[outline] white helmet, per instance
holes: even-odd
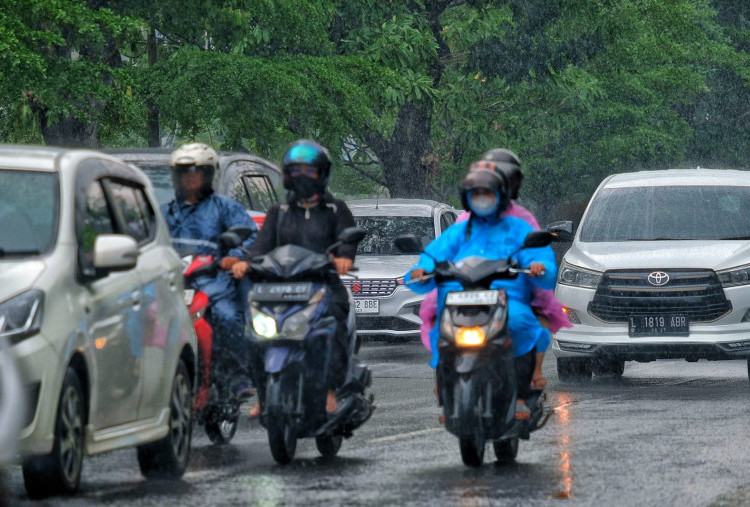
[[[182,200],[185,196],[180,184],[180,174],[186,172],[201,172],[203,175],[203,186],[200,193],[199,199],[203,199],[212,193],[213,180],[219,178],[219,155],[214,149],[207,145],[202,143],[189,143],[181,146],[172,152],[170,164],[174,188],[178,199]]]

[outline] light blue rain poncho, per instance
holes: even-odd
[[[456,262],[471,256],[479,256],[493,260],[505,259],[521,246],[526,236],[534,230],[525,220],[512,216],[482,218],[474,216],[469,220],[452,225],[426,247],[425,251],[437,260]],[[505,289],[508,299],[509,330],[513,341],[514,357],[524,355],[536,347],[537,353],[546,350],[550,343],[550,332],[540,325],[529,304],[533,285],[546,289],[554,288],[557,275],[557,266],[553,250],[548,246],[543,248],[523,249],[514,256],[520,267],[529,267],[533,261],[545,264],[545,274],[534,278],[522,274],[513,280],[500,280],[493,282],[492,288]],[[459,282],[451,282],[438,286],[438,316],[441,315],[446,294],[451,291],[462,290]],[[429,273],[434,270],[435,263],[431,257],[423,254],[404,279],[410,282],[412,269],[422,268]],[[437,367],[439,355],[437,344],[439,335],[437,322],[429,334],[432,348],[432,360],[430,364],[433,368]],[[426,293],[437,287],[434,278],[425,283],[413,283],[407,286],[418,293]],[[470,238],[465,237],[471,222]]]
[[[231,249],[226,255],[243,258],[242,248],[250,248],[257,234],[257,226],[240,204],[230,198],[212,194],[189,206],[183,201],[175,200],[163,206],[162,211],[176,248],[191,247],[199,255],[217,255],[218,236],[232,227],[247,227],[254,231],[239,247]],[[201,290],[208,295],[211,302],[214,324],[226,327],[232,334],[237,333],[241,336],[244,328],[244,316],[236,283],[229,271],[220,271],[216,277],[202,277],[195,282]]]

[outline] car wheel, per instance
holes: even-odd
[[[557,369],[558,377],[561,383],[587,381],[591,379],[592,373],[592,368],[590,362],[585,358],[557,358]]]
[[[180,360],[173,380],[170,401],[170,411],[169,432],[164,438],[138,447],[137,452],[138,461],[142,474],[149,479],[162,478],[175,479],[182,476],[186,468],[189,456],[191,441],[192,419],[192,403],[190,378],[184,362]]]
[[[23,465],[23,473],[25,488],[30,498],[36,499],[58,494],[72,494],[79,488],[84,450],[85,402],[82,386],[76,373],[70,366],[66,371],[58,404],[54,430],[54,442],[52,451],[49,455],[30,458]]]

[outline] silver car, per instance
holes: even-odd
[[[367,230],[367,236],[358,246],[355,265],[358,270],[356,279],[342,279],[352,294],[357,314],[358,335],[384,338],[418,338],[420,324],[419,307],[424,296],[415,293],[402,285],[404,274],[417,263],[418,257],[401,253],[394,247],[394,238],[404,234],[416,234],[426,245],[438,236],[457,219],[457,211],[448,205],[429,200],[405,199],[374,199],[370,200],[355,200],[347,202],[358,226]]]
[[[566,307],[572,328],[560,330],[552,340],[560,380],[588,379],[593,374],[622,376],[625,361],[648,361],[671,358],[697,360],[745,359],[750,356],[750,215],[750,171],[692,169],[649,171],[614,175],[604,180],[591,199],[571,247],[564,257],[559,272],[556,296]]]
[[[75,491],[79,486],[83,456],[136,445],[139,465],[145,477],[178,477],[185,471],[189,453],[196,360],[196,337],[183,300],[181,261],[171,246],[167,226],[157,209],[151,183],[141,171],[99,152],[23,146],[0,146],[0,338],[10,342],[10,352],[20,370],[28,407],[21,423],[19,446],[26,489],[31,498]]]

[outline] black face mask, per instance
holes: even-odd
[[[291,179],[291,187],[298,199],[307,199],[318,193],[319,193],[318,180],[305,176],[300,175]]]

